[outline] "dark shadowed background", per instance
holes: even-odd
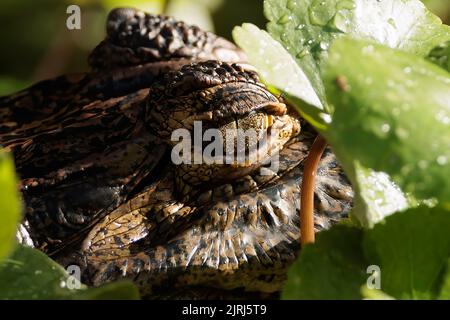
[[[244,22],[251,22],[263,28],[265,24],[265,19],[263,13],[263,0],[62,0],[1,0],[0,8],[0,96],[22,89],[34,82],[66,73],[80,72],[88,69],[86,60],[89,52],[97,43],[103,39],[105,32],[105,20],[108,12],[115,7],[132,6],[153,13],[161,13],[174,16],[189,23],[196,24],[205,29],[230,39],[232,28]],[[430,9],[448,24],[450,20],[450,0],[422,0]],[[66,20],[68,16],[65,9],[71,4],[79,5],[81,9],[81,30],[67,30],[66,25]]]

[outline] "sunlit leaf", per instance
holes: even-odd
[[[448,270],[447,264],[450,253],[450,238],[448,232],[450,225],[450,210],[441,207],[418,206],[387,217],[371,229],[361,229],[347,225],[338,225],[318,234],[316,243],[303,247],[299,258],[289,270],[288,278],[281,297],[287,299],[421,299],[447,298],[449,293],[449,276],[442,277],[443,272]]]
[[[5,151],[0,149],[0,261],[9,255],[15,244],[15,235],[17,226],[21,216],[21,205],[18,188],[18,182],[15,174],[15,170],[11,154]]]
[[[120,282],[108,284],[102,287],[89,289],[84,285],[81,284],[75,275],[70,275],[59,265],[38,250],[26,247],[18,246],[16,250],[12,256],[0,263],[0,299],[139,299],[139,294],[136,287],[132,283],[126,282]]]
[[[302,249],[300,257],[296,261],[289,270],[288,279],[282,293],[282,299],[358,299],[362,298],[360,288],[367,278],[366,271],[367,264],[364,259],[362,251],[360,246],[361,244],[363,232],[353,227],[337,225],[330,230],[319,234],[315,244],[306,246]]]
[[[378,172],[385,172],[405,193],[409,193],[417,199],[435,198],[444,203],[450,202],[450,128],[450,74],[442,69],[421,58],[382,46],[344,38],[337,40],[330,50],[330,58],[324,78],[327,90],[327,95],[335,110],[332,122],[324,134],[349,175],[352,182],[356,182],[356,177],[352,175],[356,159],[362,166]]]
[[[379,223],[372,229],[367,231],[364,240],[363,245],[368,263],[379,266],[381,275],[381,289],[387,294],[400,299],[428,299],[435,298],[439,289],[440,277],[450,255],[450,238],[447,233],[450,228],[450,212],[441,207],[430,208],[426,206],[416,207],[386,218],[385,223]]]
[[[352,217],[356,218],[364,227],[371,227],[376,223],[382,220],[386,217],[396,212],[406,209],[409,205],[407,196],[401,190],[390,178],[385,172],[379,172],[363,167],[356,159],[352,166],[354,181],[353,186],[355,190],[354,207],[352,213]]]
[[[323,110],[321,102],[310,82],[303,71],[297,64],[295,60],[283,47],[280,43],[276,41],[265,31],[261,30],[254,25],[246,23],[240,27],[236,27],[233,31],[233,36],[238,45],[245,50],[250,61],[260,72],[260,75],[264,81],[278,88],[288,94],[303,100],[309,104]]]

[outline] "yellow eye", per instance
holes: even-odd
[[[267,115],[265,118],[265,128],[268,128],[272,126],[273,122],[273,116],[271,115]]]

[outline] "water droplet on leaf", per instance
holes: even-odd
[[[395,20],[393,18],[389,18],[387,21],[392,27],[396,28]]]
[[[291,10],[295,9],[298,5],[298,1],[296,0],[289,0],[287,3],[287,7],[290,11]]]
[[[322,0],[314,0],[308,9],[310,21],[312,25],[323,26],[327,25],[330,20],[335,16],[336,12],[336,7],[335,3],[331,3],[327,6],[325,6],[326,2]],[[336,2],[334,1],[327,1],[330,2]]]
[[[356,6],[356,4],[351,0],[342,0],[337,3],[336,7],[338,10],[345,9],[350,10],[355,8]]]
[[[384,123],[383,125],[382,123],[381,130],[383,133],[388,133],[390,130],[390,125],[386,123]]]
[[[448,158],[446,156],[442,155],[438,156],[437,160],[436,160],[439,165],[444,165],[448,163]]]
[[[321,41],[319,45],[320,49],[324,51],[328,49],[329,45],[327,42]]]
[[[308,52],[309,51],[305,48],[303,48],[296,56],[296,58],[300,59],[304,57]]]
[[[319,116],[322,120],[324,120],[325,123],[330,124],[332,121],[332,119],[330,115],[326,113],[320,113]]]
[[[286,14],[282,16],[281,16],[277,22],[279,24],[283,25],[287,23],[292,20],[292,16],[291,16],[287,14]]]

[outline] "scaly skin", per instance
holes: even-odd
[[[110,39],[115,33],[110,24],[124,27],[133,21],[128,19],[130,12],[134,12],[138,16],[145,16],[152,21],[156,28],[173,26],[188,33],[204,34],[207,39],[214,39],[218,49],[220,43],[227,43],[227,48],[236,52],[235,57],[240,59],[239,49],[225,40],[211,34],[198,31],[198,28],[167,18],[146,15],[136,10],[126,9],[115,9],[108,18],[108,36],[91,55],[90,60],[94,70],[83,74],[63,76],[40,82],[27,89],[12,95],[0,98],[0,145],[14,153],[16,166],[21,178],[21,189],[24,195],[26,220],[22,229],[29,231],[21,236],[48,254],[52,254],[73,243],[79,242],[96,221],[125,201],[140,185],[142,179],[149,179],[153,169],[159,162],[166,148],[146,130],[143,120],[145,110],[142,105],[154,82],[169,71],[177,70],[184,65],[201,60],[197,55],[206,44],[190,37],[186,43],[192,50],[183,56],[164,61],[150,61],[145,58],[134,65],[129,65],[127,57],[97,49],[110,44]],[[114,67],[96,70],[93,60],[104,61],[123,59]],[[141,38],[155,31],[149,29],[147,33],[136,30]],[[208,58],[219,59],[211,49]],[[214,51],[221,54],[222,50]]]
[[[19,93],[0,99],[0,143],[14,154],[26,208],[26,216],[19,232],[21,241],[38,247],[63,265],[76,263],[83,267],[83,281],[92,285],[123,278],[133,279],[145,297],[218,297],[210,292],[223,292],[223,297],[235,297],[237,293],[270,296],[281,288],[288,267],[299,250],[299,205],[303,163],[317,133],[260,82],[257,74],[241,64],[244,55],[234,45],[214,35],[165,17],[154,16],[130,9],[118,9],[109,14],[106,39],[94,50],[90,58],[93,71],[77,76],[65,76],[40,83]],[[225,144],[227,130],[248,129],[269,134],[269,152],[242,163],[233,162],[228,164],[209,163],[176,165],[171,162],[170,153],[175,143],[170,136],[177,129],[193,130],[193,122],[202,120],[203,131],[214,128],[220,131]],[[331,151],[327,149],[319,167],[315,196],[315,231],[326,229],[346,215],[352,204],[352,189]],[[261,141],[259,135],[241,150],[235,147],[235,153]],[[273,169],[272,163],[278,163],[278,170]]]
[[[208,60],[213,59],[228,62],[238,62],[245,61],[245,55],[232,43],[209,32],[204,31],[195,26],[185,24],[172,18],[159,15],[154,15],[130,8],[119,8],[111,11],[108,17],[107,26],[107,37],[94,50],[89,58],[89,64],[96,69],[102,69],[138,65],[156,61],[163,61],[184,58],[199,60]]]
[[[229,291],[240,289],[244,291],[270,294],[279,291],[286,275],[286,269],[294,259],[299,248],[299,201],[303,164],[316,133],[305,123],[300,133],[301,121],[295,112],[289,113],[278,99],[265,89],[255,74],[236,65],[209,61],[186,66],[177,72],[170,73],[154,85],[146,105],[146,124],[155,135],[170,146],[170,133],[176,129],[185,128],[192,131],[192,119],[202,119],[212,128],[229,127],[229,123],[246,126],[250,124],[254,130],[281,130],[271,143],[273,153],[279,150],[279,169],[272,172],[268,164],[277,157],[262,159],[244,166],[207,164],[166,165],[160,177],[135,197],[123,204],[97,224],[85,239],[75,261],[84,266],[85,280],[93,285],[128,277],[137,284],[145,297],[175,297],[174,292],[183,292],[189,288],[191,293],[203,297],[205,287]],[[315,218],[317,231],[325,229],[346,215],[351,205],[353,191],[329,149],[321,162],[317,177]],[[262,122],[246,121],[256,114],[272,118],[269,128]],[[74,263],[69,259],[65,263]]]

